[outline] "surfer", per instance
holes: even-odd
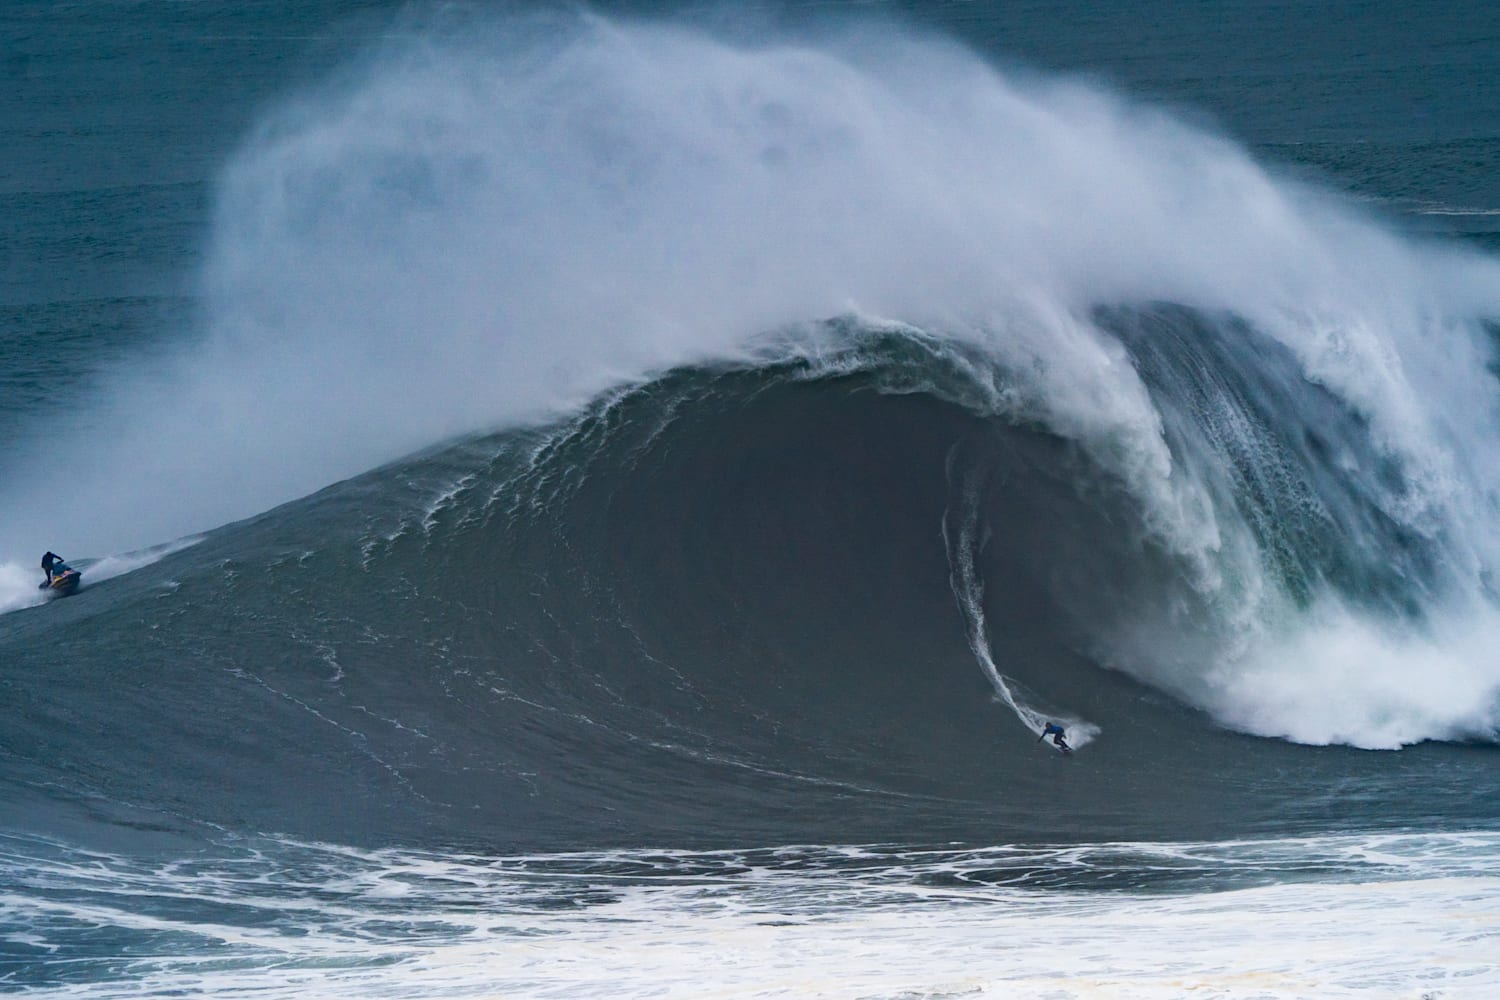
[[[1064,739],[1065,731],[1063,727],[1047,721],[1039,738],[1039,742],[1048,736],[1052,736],[1052,742],[1064,752],[1071,752],[1071,748]]]
[[[47,550],[44,554],[41,560],[41,567],[46,575],[46,582],[40,585],[40,589],[44,589],[52,585],[54,574],[54,566],[60,567],[63,566],[63,560],[53,552]]]

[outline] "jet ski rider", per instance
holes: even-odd
[[[61,557],[48,550],[41,559],[41,566],[47,577],[46,582],[40,585],[41,590],[51,586],[54,578],[54,567],[59,572],[65,571],[66,567]]]

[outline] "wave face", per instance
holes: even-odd
[[[839,839],[1219,836],[1377,825],[1408,814],[1413,800],[1455,822],[1482,822],[1497,806],[1474,771],[1490,766],[1486,747],[1418,747],[1401,756],[1324,752],[1232,733],[1198,710],[1229,704],[1240,689],[1224,685],[1276,623],[1246,624],[1250,582],[1230,582],[1226,563],[1176,549],[1128,482],[1080,442],[988,408],[1006,396],[1002,371],[977,380],[980,357],[914,331],[841,321],[821,331],[831,349],[799,360],[686,368],[600,400],[580,416],[543,428],[484,437],[328,488],[37,613],[9,616],[5,643],[16,712],[4,746],[11,781],[45,793],[39,816],[126,809],[361,842],[372,835],[507,845],[827,842]],[[1420,635],[1409,576],[1440,582],[1440,570],[1412,538],[1406,563],[1364,565],[1339,535],[1338,501],[1400,540],[1400,528],[1338,492],[1321,502],[1312,490],[1345,480],[1304,474],[1291,486],[1239,498],[1250,526],[1257,501],[1280,533],[1264,540],[1249,526],[1234,540],[1264,558],[1254,584],[1304,616],[1302,641],[1312,641],[1320,602],[1334,599]],[[1109,318],[1128,343],[1144,329],[1253,343],[1243,326],[1210,324],[1174,308]],[[1365,426],[1304,380],[1305,402],[1326,407],[1319,434]],[[1080,748],[1069,761],[1035,738],[1043,719],[1063,720]],[[58,627],[71,637],[64,659],[40,640]]]
[[[1231,143],[1078,83],[1012,79],[952,45],[879,29],[787,44],[735,45],[686,28],[574,17],[419,26],[267,120],[224,176],[204,289],[208,334],[168,371],[117,381],[102,412],[112,430],[53,439],[45,453],[87,471],[48,516],[90,510],[77,545],[103,553],[210,529],[204,541],[54,606],[5,618],[7,783],[58,808],[144,808],[222,824],[358,840],[371,831],[520,842],[846,840],[851,829],[894,836],[1021,835],[1065,812],[1071,836],[1104,839],[1387,822],[1401,802],[1470,822],[1494,816],[1494,791],[1474,793],[1500,727],[1499,618],[1491,585],[1500,487],[1490,318],[1500,314],[1493,261],[1403,238],[1324,193],[1271,176]],[[1045,720],[1064,720],[1081,750],[1067,764],[1034,736]],[[31,474],[5,487],[11,509],[37,509]],[[1391,748],[1427,742],[1398,758],[1293,744]],[[69,638],[65,660],[42,643],[59,627]]]

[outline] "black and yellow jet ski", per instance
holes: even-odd
[[[51,580],[40,585],[42,589],[47,590],[51,596],[67,596],[76,592],[81,582],[81,573],[59,561],[53,565]]]

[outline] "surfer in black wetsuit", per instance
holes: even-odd
[[[1049,722],[1047,722],[1038,741],[1040,741],[1048,736],[1052,736],[1052,742],[1064,752],[1071,752],[1071,748],[1064,739],[1065,731],[1062,726]]]
[[[47,551],[41,559],[41,567],[44,571],[46,575],[46,582],[40,585],[40,589],[44,589],[53,583],[54,566],[62,565],[63,560],[53,552]]]

